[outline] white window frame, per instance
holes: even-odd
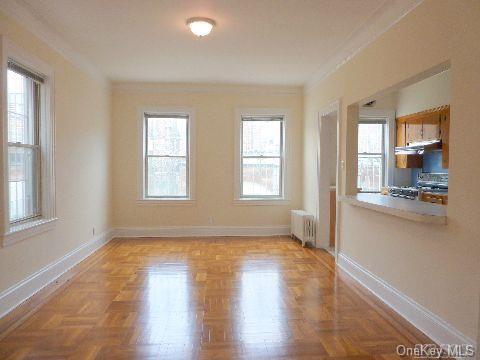
[[[139,142],[140,146],[139,157],[139,173],[138,186],[139,196],[137,202],[138,205],[195,205],[195,188],[196,180],[195,169],[195,155],[196,151],[195,140],[196,136],[195,129],[195,113],[192,108],[182,107],[147,107],[139,109]],[[188,116],[187,127],[187,136],[188,140],[187,147],[187,154],[188,192],[187,197],[146,197],[145,191],[146,173],[146,114],[163,115],[183,115]]]
[[[394,150],[396,125],[395,122],[395,110],[377,109],[367,109],[361,108],[359,111],[359,117],[358,124],[363,123],[374,122],[378,120],[384,120],[385,122],[383,129],[383,160],[384,158],[383,165],[384,170],[383,177],[383,186],[391,186],[394,184],[395,166],[395,159]],[[358,169],[358,162],[357,167]]]
[[[4,226],[4,231],[2,245],[7,246],[23,240],[54,228],[57,219],[56,214],[54,157],[55,149],[54,88],[54,72],[52,67],[32,55],[23,49],[17,46],[3,35],[1,39],[2,49],[2,79],[2,102],[3,110],[1,114],[3,135],[2,157],[4,174],[3,179],[3,192],[4,216],[3,220]],[[10,224],[9,213],[8,159],[8,108],[7,71],[9,58],[29,70],[42,75],[44,82],[41,86],[39,132],[41,158],[40,163],[40,175],[41,179],[40,190],[41,194],[40,201],[41,217],[15,224]]]
[[[290,192],[290,174],[289,170],[290,154],[290,136],[289,127],[290,109],[282,108],[239,108],[235,110],[235,169],[234,177],[235,181],[234,190],[234,205],[287,205],[291,202],[289,198]],[[283,117],[283,148],[281,183],[283,184],[281,196],[277,197],[268,196],[264,197],[242,197],[242,118],[247,116],[258,117],[266,116],[279,117]]]

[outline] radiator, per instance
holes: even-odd
[[[302,210],[291,210],[291,236],[297,238],[302,241],[302,246],[309,242],[312,244],[315,242],[315,223],[313,215],[309,214]]]

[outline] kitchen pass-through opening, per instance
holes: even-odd
[[[451,123],[450,112],[451,87],[450,70],[449,64],[443,64],[389,89],[358,102],[357,151],[357,191],[361,193],[374,193],[392,197],[425,202],[444,206],[448,205],[449,163],[450,142],[449,137]]]

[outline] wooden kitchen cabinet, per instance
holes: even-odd
[[[422,120],[422,140],[425,141],[439,139],[440,137],[440,121],[441,119],[440,114],[435,113],[427,114]]]
[[[397,119],[397,121],[401,121],[406,123],[406,143],[409,144],[413,142],[418,142],[439,139],[440,135],[441,116],[446,107],[441,107],[405,116]]]
[[[424,192],[420,192],[419,199],[421,201],[432,203],[440,204],[443,205],[447,205],[448,203],[448,195],[446,194],[439,194]]]
[[[414,154],[416,155],[396,155],[396,168],[421,168],[423,165],[423,156]],[[407,122],[402,120],[399,118],[396,123],[396,146],[401,147],[406,146],[407,142]],[[412,136],[412,131],[410,131],[408,136]]]
[[[423,132],[423,124],[421,120],[422,119],[410,119],[412,120],[406,122],[406,144],[411,144],[409,143],[421,141]]]
[[[440,139],[442,140],[442,166],[448,169],[448,158],[449,146],[448,142],[449,128],[449,104],[441,107],[432,109],[401,117],[396,119],[397,130],[396,147],[405,146],[413,142],[417,142]],[[396,155],[396,166],[399,168],[420,168],[423,164],[423,155]]]

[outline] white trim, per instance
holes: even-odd
[[[142,82],[129,82],[113,81],[111,84],[112,91],[125,93],[134,92],[169,93],[228,93],[241,94],[278,95],[282,96],[287,95],[301,95],[303,92],[303,87],[299,86],[267,85],[256,85],[252,84],[248,85],[217,83],[201,83],[197,84],[187,83]]]
[[[191,205],[195,203],[196,177],[196,137],[195,112],[194,108],[173,106],[165,107],[150,106],[146,107],[142,107],[138,109],[139,117],[139,124],[138,128],[139,136],[139,156],[138,160],[139,164],[138,177],[138,196],[137,205],[170,205],[174,204],[181,205]],[[145,182],[145,113],[162,114],[177,114],[188,115],[188,168],[189,182],[188,187],[189,193],[187,198],[181,198],[177,199],[173,198],[144,198],[145,192],[144,186]]]
[[[106,231],[87,242],[31,275],[20,282],[0,293],[0,317],[4,316],[46,286],[55,280],[64,273],[73,267],[110,241],[113,237],[113,231]]]
[[[353,58],[372,42],[373,42],[392,27],[411,11],[417,7],[424,0],[403,0],[399,1],[383,1],[379,7],[375,9],[371,15],[356,29],[355,29],[347,40],[339,45],[336,51],[313,75],[304,85],[305,92],[309,92],[335,71]]]
[[[387,283],[382,279],[361,266],[346,254],[339,253],[337,265],[351,276],[358,282],[404,318],[414,326],[425,334],[438,344],[466,344],[475,345],[474,341],[457,330],[453,326]]]
[[[199,237],[222,236],[265,236],[288,235],[290,234],[290,225],[275,225],[273,226],[176,226],[154,227],[136,228],[132,227],[120,228],[116,228],[114,232],[116,237],[124,238],[151,237]]]
[[[385,175],[385,185],[394,185],[395,181],[394,177],[395,163],[395,156],[394,151],[395,145],[396,129],[395,114],[395,110],[370,109],[368,108],[359,108],[359,123],[361,119],[372,119],[370,118],[378,119],[378,118],[386,120],[386,135],[384,140],[385,154],[385,164],[387,168],[387,171]]]
[[[289,120],[291,116],[291,109],[287,108],[235,108],[235,130],[234,153],[234,194],[233,205],[277,205],[288,204],[290,199],[290,181],[291,177],[290,170],[290,156],[291,138]],[[284,138],[282,182],[283,184],[283,193],[281,197],[277,198],[240,198],[241,190],[241,138],[240,140],[241,132],[242,116],[283,116],[284,119],[283,124]]]
[[[51,25],[30,7],[27,3],[13,0],[2,0],[0,3],[0,9],[17,22],[61,55],[87,74],[105,86],[109,84],[106,78],[98,68],[89,60],[72,47]]]
[[[265,206],[275,206],[288,205],[290,204],[290,200],[282,199],[259,199],[244,198],[240,199],[235,199],[233,202],[234,205],[244,205],[248,206],[252,205]]]
[[[191,205],[195,205],[196,201],[195,200],[185,199],[160,199],[162,200],[156,199],[139,199],[136,201],[136,205],[143,206],[162,206]]]
[[[51,219],[43,219],[35,221],[27,222],[23,224],[10,227],[10,232],[6,233],[3,238],[3,246],[7,246],[12,245],[18,242],[26,239],[54,229],[56,224],[57,218]]]
[[[322,116],[326,116],[336,111],[339,111],[340,109],[340,100],[338,99],[334,101],[323,107],[322,108],[319,112],[319,115]]]
[[[34,221],[27,224],[28,232],[23,231],[25,226],[10,226],[9,215],[9,200],[8,171],[4,171],[4,209],[6,209],[4,216],[4,243],[12,244],[35,234],[34,226],[42,226],[35,232],[43,232],[46,228],[44,224],[49,223],[50,228],[55,224],[56,214],[55,185],[55,123],[54,88],[55,80],[53,68],[12,42],[5,36],[1,36],[2,50],[1,69],[3,74],[7,74],[7,62],[9,58],[14,60],[45,77],[45,81],[41,86],[40,131],[39,130],[41,149],[41,213],[42,217],[41,221]],[[3,109],[2,113],[3,133],[3,170],[8,166],[8,118],[7,79],[4,75],[1,86]],[[13,235],[18,228],[19,233]]]
[[[352,32],[348,40],[340,45],[333,55],[305,84],[305,89],[308,91],[352,58],[390,28],[422,2],[422,0],[404,0],[400,1],[384,1],[359,28]],[[107,84],[106,78],[98,68],[88,59],[77,51],[44,19],[30,7],[26,3],[13,0],[1,0],[0,9],[50,46],[63,56],[95,79]],[[154,83],[125,83],[119,82],[114,85],[117,90],[146,90],[158,92],[164,90],[169,92],[180,87],[182,91],[205,92],[223,92],[232,90],[236,92],[253,92],[246,86],[231,86],[227,84],[223,84],[221,89],[211,84],[203,84],[200,88],[189,84],[182,85],[176,84],[168,84],[172,89],[165,88],[162,84],[160,88]],[[295,94],[302,92],[300,87],[284,87],[256,86],[261,93]]]
[[[337,161],[336,170],[336,212],[335,235],[335,243],[334,256],[337,261],[340,244],[340,205],[339,198],[341,174],[341,158],[340,154],[341,144],[341,102],[339,98],[321,109],[318,114],[317,125],[317,173],[316,196],[317,203],[316,206],[316,234],[315,243],[316,247],[321,247],[328,250],[329,248],[328,244],[324,244],[324,246],[319,246],[319,226],[320,228],[319,210],[321,206],[325,206],[325,203],[320,199],[319,188],[319,180],[321,175],[320,166],[320,139],[322,118],[336,112],[336,146],[336,163]]]

